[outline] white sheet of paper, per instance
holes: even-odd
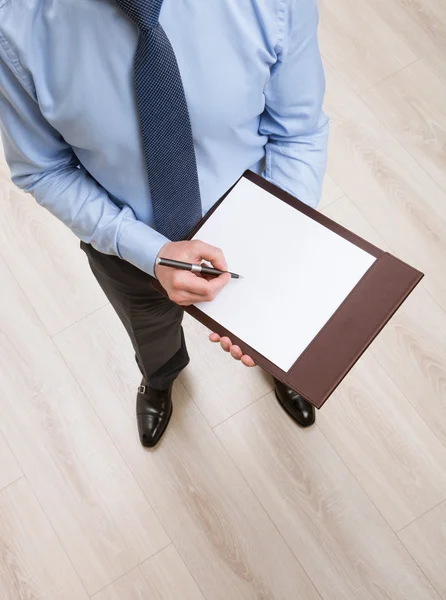
[[[359,281],[375,260],[373,256],[296,210],[243,177],[217,209],[198,231],[195,238],[221,248],[224,252],[230,270],[244,276],[243,280],[232,280],[211,303],[198,303],[197,307],[283,370],[287,372]]]

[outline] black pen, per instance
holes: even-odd
[[[224,271],[203,265],[193,264],[160,257],[156,259],[156,265],[162,266],[184,270],[192,271],[192,272],[201,274],[218,276],[223,274],[228,273],[228,271]],[[243,277],[237,274],[229,272],[232,278],[237,279],[242,279]]]

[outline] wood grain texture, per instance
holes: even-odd
[[[424,58],[429,65],[441,76],[446,80],[446,5],[443,0],[367,0],[367,4],[380,16],[382,20],[406,42],[418,56]]]
[[[271,394],[252,405],[216,428],[217,434],[317,588],[323,598],[329,600],[419,600],[439,598],[417,566],[317,427],[307,430],[299,430],[293,422],[284,415]]]
[[[425,62],[418,61],[391,76],[361,96],[364,102],[370,109],[442,188],[446,192],[446,83],[433,73]]]
[[[318,206],[319,211],[323,209],[342,197],[344,193],[328,174],[324,178],[322,194],[321,200]]]
[[[97,591],[165,546],[170,541],[100,421],[40,323],[28,302],[4,264],[0,261],[0,278],[3,292],[0,296],[0,377],[2,383],[2,401],[0,405],[0,426],[20,465],[89,593]]]
[[[399,537],[435,587],[443,599],[446,599],[446,502],[444,502],[404,529],[399,533]]]
[[[373,344],[370,351],[423,419],[446,447],[446,314],[425,290],[423,281],[398,311]],[[371,226],[348,198],[344,198],[335,204],[326,208],[324,213],[384,250],[388,250],[387,244]]]
[[[446,403],[446,218],[445,168],[446,0],[321,0],[319,37],[326,69],[327,91],[325,110],[331,120],[328,171],[319,208],[332,218],[427,273],[425,278],[369,349],[363,360],[318,414],[316,428],[301,430],[278,408],[269,379],[258,370],[245,370],[208,341],[204,328],[186,318],[185,326],[193,361],[174,389],[174,417],[161,444],[152,452],[140,447],[135,420],[135,388],[140,379],[129,340],[92,276],[74,235],[12,185],[0,145],[0,257],[0,284],[0,598],[7,600],[87,600],[89,592],[95,600],[434,600],[446,599],[446,495],[445,491]]]
[[[371,225],[360,211],[351,200],[348,196],[344,196],[332,205],[322,208],[321,212],[325,215],[362,237],[382,250],[389,252],[390,248],[383,238],[379,234],[375,228]]]
[[[402,259],[426,273],[425,286],[442,307],[446,308],[446,209],[446,194],[360,100],[350,92],[342,81],[331,69],[327,69],[327,109],[332,118],[329,163],[330,174],[394,252]]]
[[[364,91],[380,81],[387,76],[415,61],[418,57],[410,45],[401,37],[397,28],[392,29],[369,2],[358,2],[354,0],[318,0],[320,14],[319,37],[321,50],[324,60],[334,67],[354,90],[359,93]]]
[[[344,380],[319,416],[318,425],[325,435],[391,526],[397,531],[424,513],[446,497],[446,449],[402,394],[370,353],[361,359]]]
[[[197,585],[184,564],[174,546],[170,545],[106,588],[93,596],[93,600],[205,600]]]
[[[10,189],[14,187],[10,177],[10,169],[6,163],[6,159],[4,154],[4,150],[0,138],[0,202],[3,201]]]
[[[0,492],[0,597],[5,600],[88,600],[88,596],[46,517],[26,480],[21,479]]]
[[[260,598],[279,600],[293,600],[300,595],[307,600],[320,600],[319,596],[278,532],[180,382],[176,383],[173,394],[174,411],[169,427],[156,451],[146,451],[141,447],[135,431],[134,402],[138,380],[133,355],[128,348],[124,329],[116,326],[117,318],[107,306],[56,336],[57,345],[151,503],[185,563],[207,600],[256,600]],[[136,374],[133,381],[128,383],[130,373]]]
[[[398,312],[376,342],[372,350],[374,356],[431,429],[446,447],[446,314],[421,287],[420,290],[409,298],[402,309]]]
[[[1,433],[0,434],[0,490],[23,476],[23,473],[9,446]],[[0,388],[0,394],[1,392],[1,386]]]
[[[32,198],[11,185],[4,186],[4,178],[0,172],[0,188],[3,192],[0,196],[0,209],[2,216],[2,224],[0,230],[0,252],[49,333],[53,334],[85,316],[108,302],[86,266],[86,258],[79,248],[79,240],[60,222],[44,209],[38,206]]]
[[[267,393],[271,390],[273,385],[272,380],[266,373],[259,368],[248,369],[238,362],[233,360],[229,354],[225,355],[219,345],[208,341],[209,331],[201,324],[186,314],[184,322],[185,331],[191,363],[188,367],[180,376],[181,381],[211,426],[216,425]]]

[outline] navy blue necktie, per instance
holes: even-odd
[[[142,138],[156,229],[172,241],[185,239],[202,216],[202,211],[197,169],[191,126],[184,90],[176,58],[171,44],[159,22],[159,14],[163,0],[114,0],[122,10],[139,28],[139,38],[135,56],[134,75]]]

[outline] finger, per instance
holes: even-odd
[[[232,347],[231,345],[230,352],[232,357],[237,360],[241,360],[243,354],[241,350],[238,346],[234,345]]]
[[[241,358],[241,362],[246,366],[248,367],[252,367],[256,366],[255,363],[251,357],[247,355],[243,355]]]
[[[204,297],[181,290],[173,290],[169,295],[170,299],[177,304],[181,306],[189,306],[193,304],[202,303]]]
[[[220,341],[220,337],[219,335],[215,333],[211,333],[209,336],[210,341],[213,342],[218,342]]]
[[[227,337],[222,337],[220,340],[220,344],[222,348],[225,352],[229,352],[230,349],[232,345],[231,340]]]
[[[186,292],[196,296],[200,296],[202,301],[209,295],[208,282],[191,272],[178,270],[172,277],[172,288],[180,292]]]
[[[201,273],[197,273],[197,276],[202,278],[206,280],[207,281],[209,281],[215,278],[215,276],[213,275],[209,275]]]
[[[229,282],[231,278],[230,274],[226,273],[217,277],[215,277],[207,282],[207,297],[211,300],[215,298],[220,292]]]
[[[228,267],[223,253],[221,249],[217,248],[206,243],[198,240],[193,241],[194,246],[194,250],[198,255],[198,260],[207,260],[211,262],[214,267],[221,270],[226,271]]]
[[[231,278],[229,274],[220,275],[209,280],[206,280],[198,276],[191,272],[179,271],[174,274],[172,281],[172,285],[175,290],[187,292],[201,297],[200,299],[196,299],[195,302],[204,301],[212,301],[218,294],[225,285],[229,282]]]

